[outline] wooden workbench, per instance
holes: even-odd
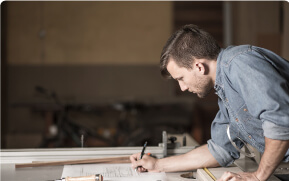
[[[111,148],[78,148],[56,149],[23,149],[5,150],[1,150],[1,181],[43,181],[59,179],[62,176],[63,166],[49,166],[41,167],[19,168],[15,168],[15,163],[30,163],[33,161],[49,161],[72,160],[82,159],[97,158],[109,157],[118,156],[128,156],[141,150],[141,147],[115,147]],[[167,177],[167,181],[187,181],[191,180],[210,181],[214,181],[203,169],[199,169],[196,171],[186,172],[166,173]],[[242,170],[236,166],[232,166],[227,168],[209,168],[212,174],[218,179],[225,171],[242,172]],[[168,150],[168,156],[174,155],[183,154],[195,148],[193,147],[180,147],[180,148]],[[147,147],[146,151],[151,153],[160,158],[162,157],[162,149],[159,147]],[[195,178],[185,178],[180,175],[191,175]],[[280,180],[274,177],[269,180],[274,181]],[[284,166],[284,169],[280,170],[286,170],[288,166]]]

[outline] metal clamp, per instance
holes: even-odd
[[[248,153],[238,148],[236,144],[232,141],[230,134],[230,125],[228,125],[227,128],[227,134],[229,139],[231,143],[235,148],[236,149],[241,153],[248,157],[252,158],[255,157],[255,153],[254,152],[251,148],[247,146],[247,143],[240,138],[241,137],[236,136],[244,145],[249,151],[251,153]]]

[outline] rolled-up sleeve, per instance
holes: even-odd
[[[267,138],[279,140],[288,140],[288,136],[289,128],[280,126],[277,125],[272,122],[268,121],[264,121],[262,125],[263,131],[264,129],[264,134]]]
[[[250,114],[254,117],[260,119],[262,122],[262,127],[264,131],[264,136],[268,138],[282,140],[289,140],[289,87],[288,78],[286,78],[284,72],[280,71],[277,65],[278,61],[287,61],[280,57],[279,60],[273,60],[266,56],[266,52],[262,52],[252,49],[251,51],[241,54],[234,58],[235,59],[231,64],[228,73],[233,81],[232,83],[236,90],[243,98]],[[243,75],[245,71],[247,75]]]
[[[220,165],[224,167],[231,165],[234,161],[234,160],[228,152],[220,146],[215,143],[211,138],[207,143],[208,143],[208,148],[210,152]]]

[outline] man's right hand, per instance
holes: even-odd
[[[148,155],[144,155],[142,159],[138,160],[140,157],[141,153],[137,153],[130,156],[130,158],[132,165],[133,169],[137,168],[139,165],[138,171],[143,172],[147,171],[152,172],[168,172],[187,171],[194,170],[199,168],[208,167],[215,167],[219,166],[218,162],[216,160],[210,152],[209,152],[207,144],[206,144],[190,151],[184,154],[167,157],[165,158],[157,159]]]
[[[132,165],[133,169],[137,168],[139,165],[138,171],[143,172],[149,171],[150,172],[160,172],[157,168],[157,163],[158,159],[155,158],[145,154],[142,158],[143,159],[139,160],[137,159],[140,158],[141,153],[137,153],[132,155],[131,154],[130,158]]]

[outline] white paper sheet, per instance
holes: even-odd
[[[143,173],[135,172],[135,170],[131,168],[131,164],[79,164],[77,165],[65,165],[63,170],[62,177],[66,177],[68,176],[72,177],[85,176],[97,174],[101,174],[103,176],[104,180],[105,181],[113,181],[135,180],[158,181],[165,181],[166,179],[166,175],[164,172],[160,173],[144,172]]]

